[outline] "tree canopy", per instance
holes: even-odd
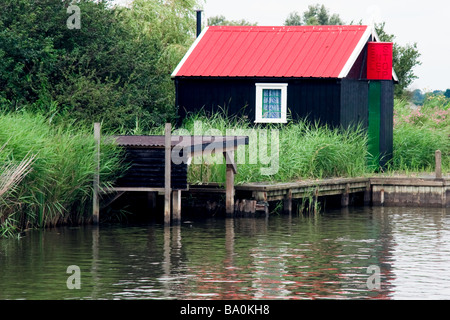
[[[297,11],[291,12],[285,21],[285,26],[306,25],[340,25],[344,24],[338,14],[330,14],[328,9],[323,5],[317,4],[315,5],[309,5],[307,10],[301,15]]]
[[[421,64],[419,60],[421,54],[419,52],[417,48],[417,43],[409,44],[402,46],[394,41],[395,36],[386,32],[385,29],[385,22],[375,25],[375,29],[381,41],[388,42],[393,42],[393,68],[397,75],[399,82],[394,90],[397,97],[403,96],[407,88],[414,80],[418,78],[414,73],[414,67]]]
[[[196,0],[173,1],[169,0],[135,0],[130,8],[112,6],[108,0],[81,0],[74,3],[80,8],[81,29],[69,29],[66,24],[70,14],[66,8],[73,2],[68,0],[1,0],[0,8],[0,108],[10,110],[29,109],[46,113],[67,115],[81,122],[103,121],[106,126],[113,128],[132,128],[138,123],[142,126],[162,123],[175,117],[173,84],[170,78],[171,73],[195,38],[195,10],[198,6]]]
[[[244,19],[238,20],[230,20],[226,19],[226,17],[222,15],[216,15],[218,16],[214,16],[207,19],[208,23],[208,25],[213,26],[256,26],[257,24],[258,23],[253,23],[248,21]]]

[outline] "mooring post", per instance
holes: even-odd
[[[350,198],[349,191],[350,193],[349,188],[350,190],[349,184],[346,184],[346,187],[344,192],[341,196],[341,207],[348,207],[349,203],[349,196]]]
[[[181,190],[173,190],[172,193],[172,205],[173,215],[172,220],[174,224],[179,224],[181,220]]]
[[[364,206],[369,206],[371,203],[372,194],[371,189],[370,183],[368,183],[368,185],[365,191],[364,192]]]
[[[292,190],[288,190],[288,191],[283,200],[283,212],[286,214],[292,214]]]
[[[440,150],[436,150],[435,153],[435,173],[436,179],[442,179],[442,171],[441,156],[441,152]]]
[[[170,225],[171,203],[171,123],[166,123],[165,126],[165,179],[164,192],[165,196],[164,207],[164,222],[166,226]]]
[[[234,197],[235,193],[234,186],[234,177],[237,171],[236,166],[234,162],[234,151],[230,150],[231,151],[223,152],[226,160],[226,215],[230,215],[234,214]]]
[[[99,222],[99,194],[100,174],[99,176],[100,170],[100,151],[101,129],[101,123],[94,123],[94,129],[95,151],[95,170],[93,182],[93,222],[96,226]]]

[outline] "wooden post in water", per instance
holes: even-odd
[[[165,128],[165,176],[164,195],[165,193],[164,200],[164,222],[165,226],[170,225],[171,205],[171,123],[166,123]]]
[[[178,224],[180,223],[181,219],[181,190],[173,190],[172,193],[172,202],[173,218],[172,216],[173,223]]]
[[[369,183],[365,191],[364,192],[364,206],[369,206],[371,202],[371,199],[372,195],[370,183]]]
[[[442,171],[441,156],[441,152],[440,150],[436,150],[435,153],[435,171],[436,179],[442,179]]]
[[[234,187],[234,176],[237,172],[236,165],[234,162],[234,151],[226,151],[228,152],[224,152],[224,154],[226,161],[226,215],[230,215],[234,214],[234,196],[235,192]]]
[[[99,190],[100,178],[99,174],[100,170],[100,150],[101,128],[101,123],[94,123],[94,128],[95,150],[95,172],[93,182],[93,221],[94,225],[98,225],[99,221]]]
[[[288,190],[288,191],[283,200],[283,209],[284,213],[288,214],[292,214],[292,190]]]
[[[349,203],[349,196],[350,198],[349,192],[349,188],[350,190],[349,184],[347,184],[344,192],[341,196],[341,207],[348,207]]]

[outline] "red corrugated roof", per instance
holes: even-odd
[[[370,36],[370,31],[368,26],[288,26],[276,27],[254,26],[212,26],[204,30],[177,67],[172,76],[235,77],[303,77],[336,78],[345,76],[348,72]]]

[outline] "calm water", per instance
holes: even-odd
[[[450,299],[450,209],[392,208],[351,209],[331,211],[312,217],[272,216],[268,219],[258,218],[213,219],[185,221],[178,227],[165,228],[160,225],[64,228],[29,232],[21,239],[0,240],[0,299],[312,299],[317,298],[350,299]],[[68,290],[66,283],[69,275],[66,268],[73,264],[80,268],[81,289]],[[380,288],[369,289],[370,276],[377,274],[367,273],[369,265],[380,269]]]

